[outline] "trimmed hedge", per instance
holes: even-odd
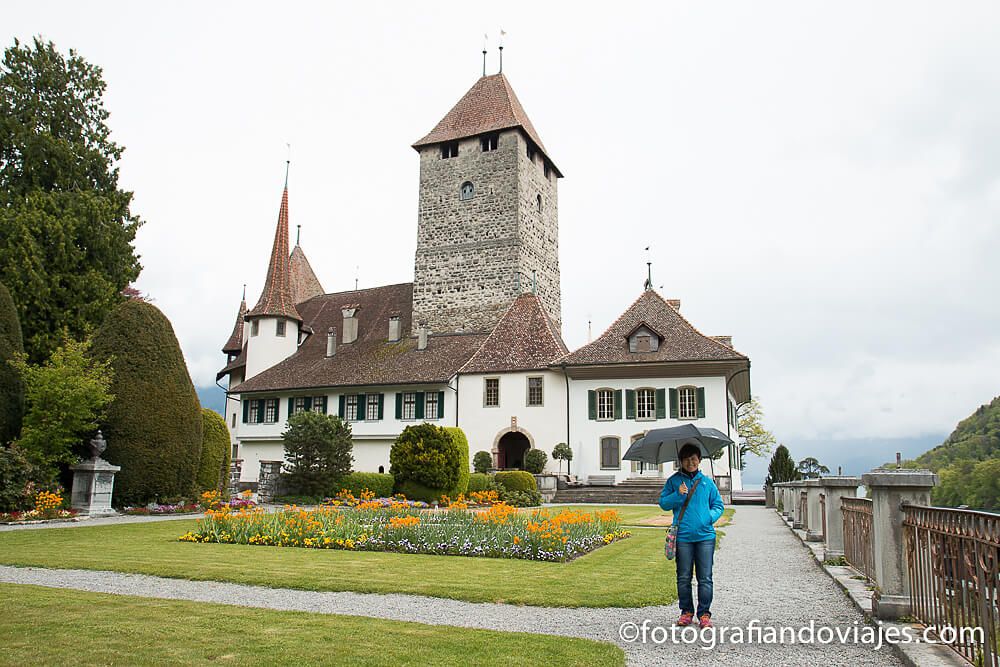
[[[222,490],[226,486],[225,482],[228,476],[229,463],[231,455],[231,444],[230,433],[223,417],[213,410],[208,408],[202,408],[202,429],[203,433],[201,457],[197,480],[199,491]]]
[[[395,490],[410,499],[432,502],[438,501],[442,495],[451,495],[460,482],[460,472],[463,462],[460,446],[455,443],[453,434],[445,428],[426,423],[406,427],[397,438],[390,451],[390,470],[395,482]],[[468,468],[467,456],[464,461],[466,472]]]
[[[478,451],[473,458],[473,467],[476,473],[486,473],[489,469],[493,467],[493,457],[488,451]]]
[[[386,473],[356,472],[351,472],[343,478],[339,484],[332,491],[332,495],[338,495],[343,488],[349,491],[358,498],[365,489],[375,493],[376,497],[389,497],[393,496],[394,482],[393,475]]]
[[[472,473],[469,478],[467,489],[467,492],[480,492],[488,490],[491,488],[492,484],[491,476],[489,474],[481,473]]]
[[[451,434],[454,444],[459,448],[459,452],[461,459],[459,469],[459,476],[456,484],[448,495],[453,498],[459,495],[467,492],[470,474],[469,447],[468,440],[462,429],[458,427],[444,427],[447,432]]]
[[[115,478],[115,503],[122,505],[143,504],[158,498],[187,496],[193,492],[201,459],[202,429],[201,408],[170,321],[152,304],[130,299],[111,311],[93,337],[92,355],[101,361],[110,360],[114,373],[111,391],[115,398],[107,410],[104,432],[109,444],[103,458],[122,468]]]
[[[497,484],[510,491],[537,491],[537,484],[534,476],[530,473],[523,471],[500,471],[495,474],[494,478]]]
[[[535,474],[541,474],[544,470],[548,457],[546,453],[539,449],[531,449],[525,454],[524,463],[524,467],[526,471]]]
[[[5,445],[18,437],[21,429],[24,407],[24,387],[19,372],[8,363],[16,354],[23,353],[23,343],[21,327],[13,299],[5,286],[0,283],[0,446]]]

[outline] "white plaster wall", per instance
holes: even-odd
[[[552,447],[566,439],[566,388],[564,376],[559,372],[544,371],[495,374],[460,375],[458,381],[459,425],[467,435],[470,447],[470,461],[479,450],[492,452],[494,445],[503,434],[511,430],[512,417],[517,417],[517,428],[526,435],[534,448],[540,449],[549,454],[546,471],[556,471],[559,463],[551,458]],[[527,406],[527,377],[543,376],[543,406]],[[500,379],[499,407],[484,407],[484,381],[487,377]]]
[[[614,475],[618,482],[633,476],[630,462],[622,461],[619,470],[603,470],[600,465],[600,438],[610,436],[620,437],[620,454],[624,455],[634,436],[648,430],[692,423],[700,427],[711,427],[726,433],[727,425],[725,377],[710,377],[655,378],[600,380],[570,380],[570,393],[571,444],[574,454],[572,469],[574,473],[583,480],[589,475]],[[624,419],[625,409],[623,394],[623,419],[608,421],[589,420],[588,415],[588,391],[606,388],[621,390],[653,387],[665,389],[678,388],[684,386],[705,387],[705,419],[669,419],[669,405],[666,411],[667,418],[658,420]],[[721,459],[711,462],[707,459],[702,462],[702,470],[709,475],[713,468],[716,475],[729,474],[728,456],[724,454]],[[663,465],[664,477],[673,473],[672,464]]]
[[[276,325],[278,318],[268,317],[258,318],[259,324],[259,332],[257,336],[251,336],[252,322],[247,322],[246,331],[248,345],[247,350],[246,379],[249,379],[294,354],[298,346],[299,326],[296,321],[287,319],[285,336],[276,336]]]
[[[240,480],[246,482],[256,482],[259,476],[260,466],[260,461],[269,461],[284,460],[284,445],[279,441],[241,441],[240,446],[240,455],[243,461]]]
[[[384,472],[388,473],[390,469],[389,457],[394,438],[390,439],[366,438],[355,438],[353,444],[353,455],[354,459],[353,470],[364,472],[378,472],[379,465],[384,466]]]

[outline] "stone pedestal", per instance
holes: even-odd
[[[557,477],[553,475],[538,474],[540,475],[534,475],[537,487],[542,496],[543,502],[552,502],[557,490]]]
[[[826,530],[824,537],[825,545],[824,560],[836,559],[844,556],[844,540],[842,506],[842,499],[846,497],[856,497],[857,488],[861,483],[860,477],[840,476],[822,477],[821,482],[825,498]]]
[[[910,592],[902,524],[903,519],[902,504],[930,505],[930,489],[937,484],[938,476],[928,470],[886,469],[876,469],[862,476],[862,482],[871,492],[872,497],[875,580],[877,587],[872,603],[874,616],[881,619],[892,620],[911,615]]]
[[[775,497],[775,491],[773,486],[769,485],[764,485],[765,497],[765,508],[775,508],[776,504]]]
[[[262,503],[268,503],[272,502],[274,497],[280,494],[280,477],[283,461],[260,461],[260,468],[258,480],[258,502]]]
[[[230,496],[234,497],[240,493],[240,483],[242,471],[242,459],[233,459],[231,462],[228,477],[228,491]]]
[[[824,531],[823,522],[824,518],[821,497],[824,494],[820,479],[811,479],[804,482],[807,495],[807,514],[806,521],[807,529],[806,540],[812,542],[821,542],[824,538]]]
[[[98,458],[70,466],[73,476],[71,499],[71,507],[76,510],[79,514],[94,517],[116,515],[111,505],[114,476],[121,468],[113,465],[102,459]]]
[[[807,520],[807,516],[804,515],[802,510],[801,495],[806,488],[804,482],[796,482],[791,485],[793,500],[793,508],[792,525],[794,529],[805,529]]]

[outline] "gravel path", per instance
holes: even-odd
[[[761,643],[721,644],[709,650],[706,644],[671,643],[669,629],[678,612],[676,607],[584,609],[547,608],[471,603],[416,596],[310,592],[210,582],[198,582],[107,572],[0,567],[0,581],[121,594],[322,613],[349,614],[396,620],[510,631],[521,631],[580,637],[616,642],[625,649],[630,665],[687,665],[693,661],[732,665],[901,665],[887,647],[880,650],[861,644],[766,645]],[[725,628],[746,627],[752,618],[766,626],[791,626],[797,629],[815,619],[817,624],[846,628],[863,627],[863,618],[773,511],[758,507],[739,507],[716,556],[714,613],[718,632]],[[621,641],[618,630],[623,623],[641,624],[648,618],[649,643]]]

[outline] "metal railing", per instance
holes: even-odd
[[[873,540],[873,520],[872,499],[844,497],[842,501],[842,512],[844,524],[844,549],[845,557],[849,564],[864,575],[870,582],[875,580]]]
[[[1000,516],[976,511],[908,505],[903,505],[903,527],[909,575],[912,615],[925,625],[937,628],[980,628],[978,637],[960,633],[953,637],[940,637],[969,662],[986,667],[1000,667],[1000,647],[998,643],[1000,576]]]

